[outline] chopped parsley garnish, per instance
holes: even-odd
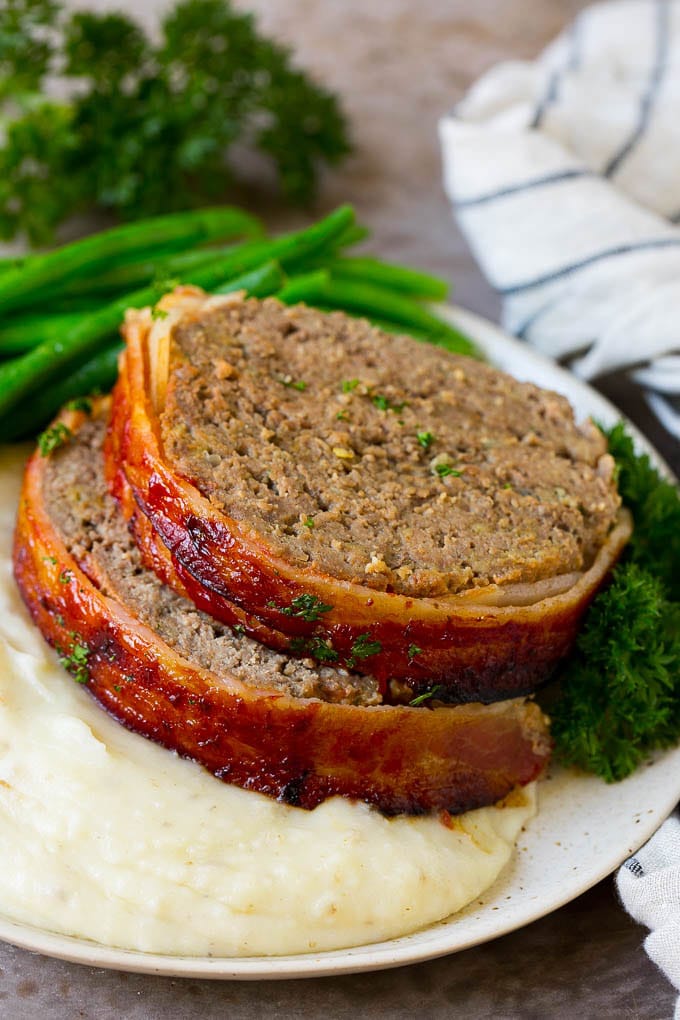
[[[462,471],[453,467],[450,465],[442,463],[443,464],[437,464],[434,469],[436,474],[441,478],[450,476],[455,477],[459,477],[462,475]]]
[[[303,522],[303,526],[307,528],[312,529],[316,526],[313,518],[311,516],[307,516]]]
[[[87,645],[80,641],[78,636],[75,632],[71,632],[72,642],[71,647],[66,653],[57,648],[60,664],[71,674],[76,682],[82,684],[86,684],[90,678],[88,666],[88,662],[90,651]]]
[[[321,662],[333,662],[337,661],[339,657],[337,652],[329,641],[317,636],[309,638],[298,637],[292,638],[289,644],[290,650],[297,654],[307,654]]]
[[[309,653],[318,660],[324,662],[335,662],[339,658],[337,651],[331,646],[330,642],[318,637],[315,637],[308,640],[307,646]]]
[[[44,430],[38,437],[37,442],[39,451],[42,456],[47,456],[66,443],[72,436],[72,431],[62,422],[58,422]]]
[[[416,707],[436,696],[443,689],[442,685],[436,685],[419,695],[409,702],[409,706]]]
[[[362,633],[354,642],[351,648],[351,657],[354,659],[363,659],[375,655],[382,651],[382,645],[380,641],[372,639],[370,633]]]
[[[372,402],[377,409],[384,411],[391,411],[397,413],[403,410],[407,405],[407,401],[402,401],[398,403],[394,403],[385,395],[372,393],[371,398]]]
[[[344,380],[341,385],[342,391],[343,393],[347,393],[351,392],[357,388],[360,382],[360,379],[353,379],[349,380]]]
[[[53,556],[43,556],[42,558],[44,562],[48,562],[53,565],[57,565],[58,561],[57,557]]]
[[[179,278],[161,274],[156,276],[152,282],[152,287],[168,292],[173,290],[178,287],[182,286],[182,282]]]
[[[415,644],[410,644],[408,648],[408,657],[410,660],[413,659],[422,653],[423,649]]]
[[[282,614],[290,617],[294,617],[302,619],[308,622],[313,622],[319,619],[324,614],[332,611],[333,605],[324,604],[316,595],[306,593],[296,597],[292,600],[291,605],[281,609]]]
[[[60,572],[58,579],[60,584],[65,584],[69,583],[73,576],[71,571],[65,569]]]
[[[245,635],[245,626],[241,624],[237,624],[232,627],[232,631],[239,636]]]
[[[417,439],[421,447],[427,452],[435,440],[435,437],[433,433],[428,431],[420,431],[416,433]]]
[[[288,388],[294,389],[300,392],[304,392],[307,387],[307,382],[300,380],[294,380],[289,377],[284,378],[279,379],[283,385]]]
[[[336,420],[347,421],[349,417],[349,414],[347,410],[342,410],[336,413]]]
[[[81,396],[68,401],[65,405],[65,408],[70,411],[78,411],[83,412],[89,415],[92,411],[92,401],[90,398]]]

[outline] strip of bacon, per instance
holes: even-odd
[[[334,794],[366,801],[387,813],[418,813],[443,809],[459,812],[498,801],[515,786],[537,778],[550,755],[545,718],[534,703],[515,700],[487,706],[477,704],[440,708],[392,706],[360,707],[297,699],[217,676],[181,657],[116,599],[103,593],[77,563],[47,512],[43,489],[46,460],[36,452],[27,467],[19,510],[14,550],[15,575],[28,608],[46,639],[65,653],[77,648],[77,676],[109,712],[131,729],[197,761],[222,780],[310,809]],[[75,434],[84,417],[79,412],[65,412],[61,419]]]
[[[216,301],[186,287],[164,298],[168,318],[153,322],[148,310],[128,313],[124,332],[128,343],[117,387],[106,454],[111,490],[120,497],[125,483],[131,486],[136,508],[145,516],[152,529],[140,527],[137,538],[148,564],[159,564],[151,533],[158,536],[171,554],[160,575],[186,593],[200,607],[221,621],[232,622],[236,606],[266,627],[252,635],[276,648],[287,647],[304,655],[330,651],[336,664],[377,676],[387,701],[408,701],[435,683],[443,688],[441,697],[452,702],[491,701],[528,693],[546,681],[573,644],[582,615],[619,556],[632,530],[628,513],[624,510],[592,566],[585,573],[504,588],[495,586],[442,598],[413,598],[335,579],[311,567],[296,567],[275,554],[262,537],[233,520],[201,494],[193,482],[174,471],[164,456],[157,411],[165,390],[157,366],[166,364],[171,326],[182,316],[198,316]],[[313,596],[333,609],[311,623],[283,611],[300,595]]]

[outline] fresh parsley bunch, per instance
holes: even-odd
[[[636,455],[631,438],[620,423],[608,433],[609,447],[617,465],[619,489],[624,503],[634,515],[634,533],[621,561],[613,572],[611,584],[596,597],[587,615],[574,651],[561,676],[557,698],[549,707],[557,756],[566,764],[577,765],[612,782],[626,777],[655,749],[670,746],[680,740],[680,496],[676,487],[658,474],[647,455]]]
[[[346,123],[336,98],[292,66],[289,50],[258,34],[251,15],[234,11],[228,0],[182,0],[162,20],[159,42],[152,42],[135,22],[121,14],[65,13],[56,0],[6,0],[0,12],[0,107],[4,136],[0,144],[0,236],[7,239],[24,232],[32,243],[49,243],[58,224],[75,213],[100,208],[130,220],[222,200],[234,181],[233,153],[236,145],[257,150],[273,162],[284,197],[292,202],[305,202],[313,196],[320,164],[337,164],[349,151]],[[50,100],[43,92],[48,75],[70,96],[66,101]]]

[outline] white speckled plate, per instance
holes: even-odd
[[[210,958],[161,956],[119,950],[0,919],[0,939],[46,954],[86,964],[143,973],[227,979],[279,979],[356,972],[404,965],[465,949],[507,933],[533,921],[562,906],[607,876],[651,835],[680,799],[680,747],[657,757],[624,782],[610,787],[595,778],[555,769],[539,789],[539,815],[529,823],[512,862],[485,896],[452,918],[406,937],[348,950],[284,957]],[[474,338],[492,362],[518,377],[561,392],[569,398],[580,418],[590,414],[607,425],[621,416],[603,397],[521,343],[507,338],[496,326],[466,312],[452,308],[451,319]],[[636,433],[640,446],[654,454],[643,438]]]

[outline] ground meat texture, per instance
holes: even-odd
[[[331,702],[361,705],[379,704],[381,699],[374,680],[275,652],[215,621],[161,583],[156,576],[142,565],[137,547],[106,488],[101,453],[105,425],[102,421],[91,421],[82,427],[75,438],[51,456],[46,466],[45,496],[49,514],[73,556],[89,574],[88,561],[96,565],[95,576],[105,578],[101,590],[125,604],[136,617],[151,628],[172,648],[193,663],[224,677],[233,677],[252,687],[277,691],[298,698],[314,698]]]
[[[204,313],[198,320],[177,324],[172,335],[170,381],[161,425],[164,450],[170,464],[234,519],[257,530],[277,554],[297,566],[311,566],[334,577],[419,597],[454,593],[479,586],[535,580],[587,567],[609,532],[620,502],[604,438],[590,422],[577,426],[569,403],[561,396],[515,380],[488,365],[403,337],[394,337],[340,313],[326,314],[300,306],[288,308],[271,299],[244,301]]]

